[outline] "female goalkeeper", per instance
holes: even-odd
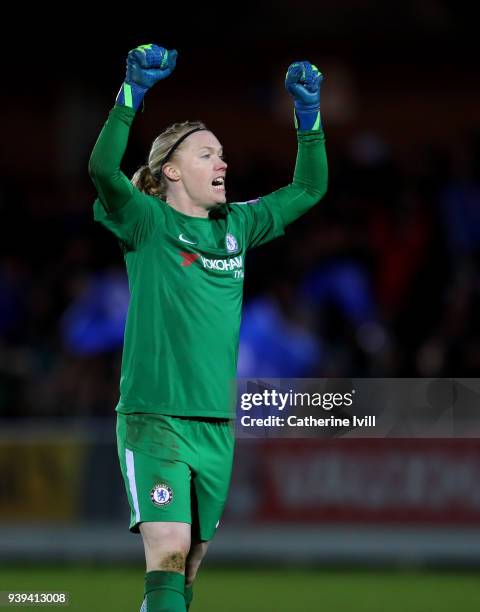
[[[117,415],[118,454],[131,510],[130,531],[141,533],[146,555],[145,598],[142,608],[151,612],[188,610],[191,601],[193,580],[221,517],[229,486],[234,448],[233,422],[235,403],[234,389],[246,251],[284,234],[284,228],[322,199],[327,187],[327,167],[324,138],[320,118],[320,84],[323,76],[307,60],[291,64],[286,75],[286,88],[293,98],[298,141],[297,159],[292,183],[255,201],[226,204],[226,165],[219,140],[201,121],[172,124],[154,140],[146,164],[129,180],[120,169],[132,122],[147,90],[170,75],[175,68],[177,53],[150,43],[128,52],[126,77],[90,157],[89,173],[99,195],[94,204],[94,218],[117,237],[124,255],[131,294],[125,334]]]

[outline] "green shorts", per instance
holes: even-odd
[[[202,540],[210,540],[215,533],[226,502],[232,470],[234,447],[234,421],[225,419],[187,418],[143,413],[127,414],[117,413],[117,441],[119,458],[131,511],[130,531],[138,533],[140,522],[184,522],[192,525],[192,536]]]

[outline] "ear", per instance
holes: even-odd
[[[177,182],[180,178],[180,171],[174,164],[168,163],[163,166],[162,171],[164,174],[168,179]]]

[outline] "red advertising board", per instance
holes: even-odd
[[[480,524],[480,440],[468,439],[388,439],[317,440],[313,439],[240,441],[237,456],[237,462],[246,461],[238,470],[237,486],[247,486],[256,499],[250,507],[249,517],[264,521],[301,521],[372,523],[413,523]]]

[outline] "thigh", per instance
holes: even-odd
[[[232,421],[202,422],[197,440],[198,450],[198,467],[192,482],[192,505],[193,509],[192,534],[193,539],[200,541],[207,541],[212,539],[217,528],[226,503],[231,478],[234,450],[234,427]]]
[[[175,429],[168,417],[163,418],[149,415],[125,415],[119,414],[117,420],[117,437],[119,458],[131,511],[130,531],[138,532],[140,523],[145,522],[159,523],[172,522],[191,523],[191,471],[188,461],[188,450],[182,454],[179,450],[180,445],[176,439]]]

